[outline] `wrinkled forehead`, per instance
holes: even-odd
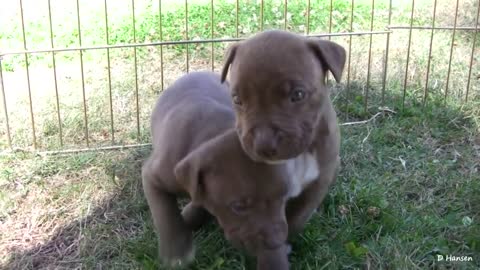
[[[240,197],[244,196],[259,197],[274,199],[280,198],[286,195],[288,188],[288,180],[286,170],[282,165],[272,165],[250,161],[248,165],[236,163],[236,166],[225,166],[228,162],[220,164],[214,168],[210,174],[206,176],[205,182],[207,182],[207,191],[210,195],[221,199],[225,197]]]
[[[245,86],[245,84],[266,86],[276,82],[303,81],[313,79],[319,72],[318,68],[320,67],[315,59],[313,54],[304,46],[293,50],[288,50],[284,51],[276,49],[258,51],[247,48],[240,47],[231,67],[231,83],[233,87],[240,84]]]

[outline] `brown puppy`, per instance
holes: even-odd
[[[286,249],[287,227],[285,212],[289,180],[285,165],[269,165],[252,161],[243,151],[234,128],[234,115],[227,86],[220,84],[220,76],[207,72],[195,72],[182,77],[166,90],[157,101],[151,117],[153,152],[142,168],[143,187],[158,235],[160,256],[163,262],[171,266],[176,266],[188,263],[193,257],[192,231],[194,227],[200,225],[208,212],[215,216],[226,236],[235,246],[244,248],[253,255],[258,255],[258,269],[289,269]],[[177,195],[183,193],[189,194],[191,201],[182,216],[177,205]]]
[[[291,185],[290,196],[294,198],[287,203],[287,218],[290,232],[298,232],[320,204],[334,180],[339,162],[339,148],[340,136],[335,113],[331,103],[325,81],[327,71],[331,72],[336,80],[340,81],[345,62],[346,54],[342,47],[333,42],[317,39],[311,39],[283,31],[273,30],[260,33],[244,41],[234,44],[228,52],[222,74],[222,83],[229,71],[230,83],[237,120],[236,127],[244,151],[254,160],[269,163],[287,163],[295,185]]]

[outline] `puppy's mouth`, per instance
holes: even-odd
[[[288,159],[273,160],[269,160],[266,159],[262,161],[268,164],[273,165],[285,164],[290,160]]]
[[[224,231],[227,240],[231,243],[233,247],[244,251],[253,255],[257,254],[261,250],[268,250],[272,251],[278,248],[284,244],[284,241],[282,242],[273,239],[269,239],[262,236],[258,235],[258,233],[249,233],[242,229],[237,227],[238,228],[232,228]],[[286,236],[285,239],[286,242]]]
[[[248,156],[252,160],[256,162],[264,163],[272,165],[276,165],[285,164],[290,160],[295,158],[302,154],[305,151],[302,149],[307,148],[300,145],[291,149],[287,149],[284,151],[280,148],[276,156],[272,157],[265,157],[256,152],[250,147],[242,143],[243,150]],[[291,145],[296,145],[295,143]]]
[[[288,128],[279,129],[276,131],[271,131],[267,128],[262,132],[252,130],[244,130],[239,126],[237,126],[237,134],[239,135],[241,146],[250,159],[256,162],[271,164],[284,164],[289,160],[297,157],[307,150],[312,141],[311,130],[305,127],[297,127],[293,126]]]
[[[247,148],[244,148],[245,153],[249,156],[249,158],[255,162],[262,163],[264,163],[272,165],[276,165],[283,164],[287,163],[289,159],[270,159],[263,157],[252,151],[247,150]]]

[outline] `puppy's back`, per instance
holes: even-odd
[[[232,107],[229,95],[228,85],[220,82],[220,77],[218,74],[211,72],[193,72],[182,76],[164,91],[158,99],[152,114],[152,125],[156,123],[157,119],[161,119],[164,114],[176,109],[180,104],[187,103],[189,108],[198,101],[201,102],[215,102],[230,108]]]
[[[158,161],[162,163],[162,167],[169,168],[173,168],[177,162],[202,143],[209,140],[234,126],[234,115],[232,107],[228,85],[220,82],[220,76],[211,72],[192,72],[181,77],[163,92],[157,101],[151,117],[151,124],[153,151],[152,156]]]

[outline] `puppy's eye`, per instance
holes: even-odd
[[[238,95],[234,94],[232,96],[232,100],[235,105],[240,106],[242,105],[242,103]]]
[[[230,207],[233,212],[238,215],[243,215],[247,214],[252,207],[253,203],[253,200],[250,198],[244,198],[246,199],[237,200],[230,203]]]
[[[290,99],[291,102],[298,102],[304,99],[306,95],[306,94],[304,90],[300,88],[296,88],[291,92]]]

